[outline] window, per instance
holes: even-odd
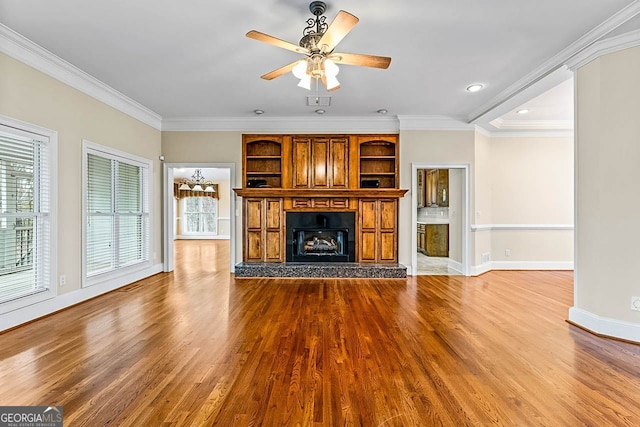
[[[187,197],[182,199],[183,209],[182,233],[186,235],[191,234],[206,234],[217,235],[217,199],[210,197]]]
[[[55,275],[52,271],[54,248],[55,244],[52,229],[52,209],[55,199],[52,183],[55,167],[52,158],[55,152],[55,133],[32,125],[25,124],[6,118],[0,118],[0,311],[5,312],[55,296]]]
[[[150,161],[90,143],[86,141],[84,146],[85,186],[84,205],[85,209],[84,246],[84,272],[85,284],[89,285],[108,279],[116,274],[147,267],[150,263],[149,251],[150,245],[149,185]]]

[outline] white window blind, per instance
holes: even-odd
[[[50,253],[51,227],[50,220],[51,195],[49,161],[50,151],[49,138],[4,126],[0,126],[0,304],[49,290],[51,262]]]
[[[87,149],[86,168],[86,193],[85,197],[86,215],[85,250],[85,277],[90,278],[116,271],[149,261],[149,232],[148,165],[107,153],[92,149]]]

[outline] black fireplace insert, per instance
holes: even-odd
[[[287,247],[286,258],[287,262],[353,262],[355,258],[355,214],[351,212],[288,212],[286,216],[287,236]]]

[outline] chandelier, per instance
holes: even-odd
[[[180,184],[179,190],[196,191],[212,193],[216,191],[213,186],[213,182],[205,180],[205,179],[200,169],[196,169],[193,175],[191,180],[185,179],[181,185]]]

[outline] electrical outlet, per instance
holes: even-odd
[[[65,274],[61,274],[59,278],[59,284],[61,287],[66,285],[66,276]]]
[[[510,249],[505,249],[505,255],[506,257],[510,257]]]
[[[631,299],[631,310],[638,311],[640,311],[640,297],[636,296],[632,296]]]

